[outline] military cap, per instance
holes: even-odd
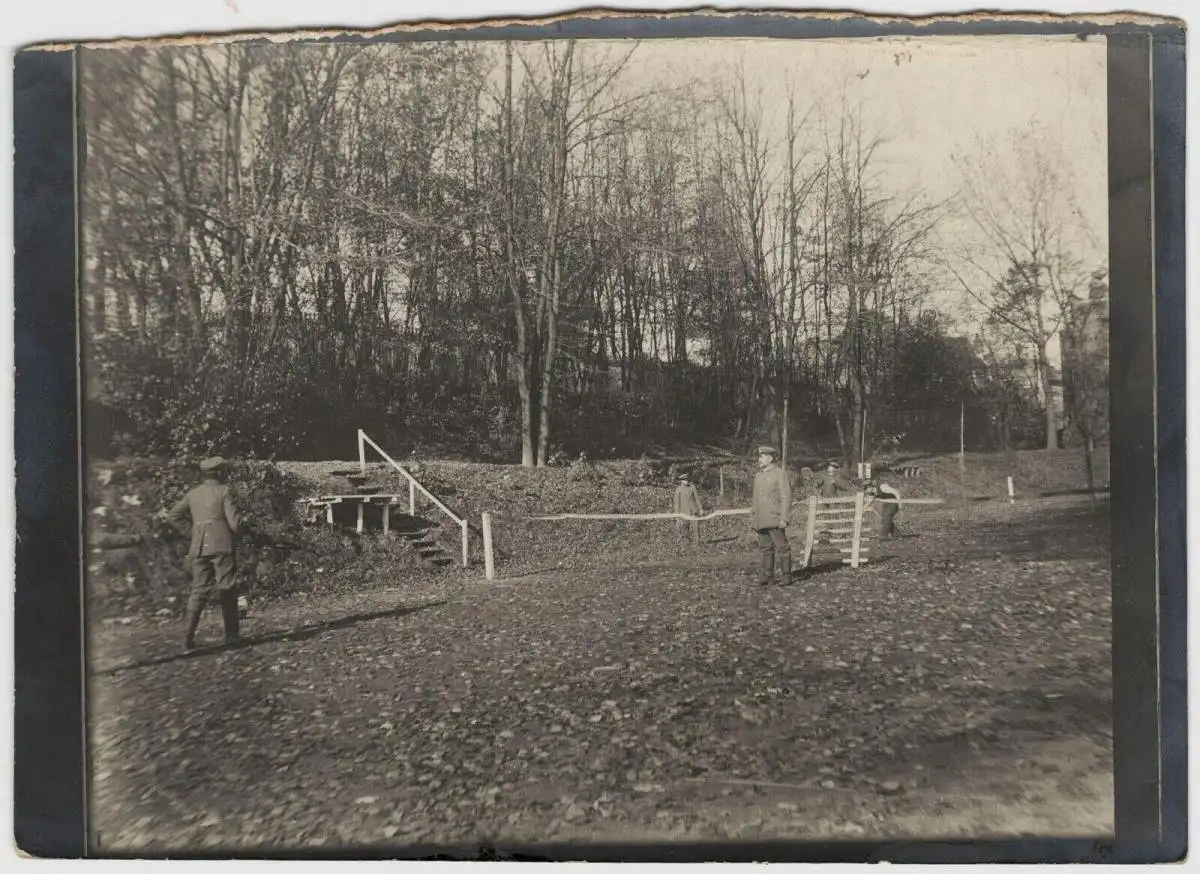
[[[763,455],[768,455],[773,457],[777,457],[778,453],[774,447],[770,446],[759,446],[756,454]]]
[[[679,473],[677,479],[680,481],[686,481],[689,479],[689,475],[686,473]]]
[[[204,459],[199,466],[201,471],[205,471],[205,472],[217,470],[224,466],[225,461],[221,456],[217,456]]]

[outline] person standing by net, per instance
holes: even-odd
[[[826,499],[837,498],[845,493],[852,492],[853,488],[847,480],[842,476],[840,466],[836,461],[829,461],[818,483],[818,494],[820,498]],[[819,527],[814,533],[814,542],[823,543],[831,543],[833,536],[825,527]]]
[[[236,589],[235,542],[240,522],[240,515],[233,489],[223,481],[224,459],[215,456],[200,463],[202,482],[193,488],[167,512],[166,519],[182,534],[187,535],[187,523],[191,526],[189,555],[191,560],[193,578],[187,603],[182,648],[185,652],[194,648],[195,633],[205,607],[215,587],[222,614],[226,640],[231,643],[239,638],[239,608]]]
[[[791,488],[787,473],[777,462],[778,453],[773,447],[763,446],[758,448],[758,460],[759,470],[754,479],[751,508],[751,527],[757,535],[760,558],[759,584],[765,586],[770,585],[774,577],[775,565],[779,565],[783,585],[789,584],[791,579],[791,553],[786,531],[791,508]]]
[[[832,460],[827,466],[821,478],[818,488],[819,496],[823,498],[834,498],[845,492],[849,492],[853,490],[849,483],[842,477],[839,464]]]
[[[882,538],[891,539],[898,534],[895,524],[895,519],[899,509],[901,497],[897,489],[885,482],[879,482],[874,489],[880,503],[880,530],[878,535]]]
[[[691,516],[699,516],[703,514],[703,509],[696,489],[687,473],[681,473],[678,477],[678,485],[673,495],[672,508],[673,513]],[[680,539],[694,543],[698,543],[698,522],[694,520],[679,519],[677,523]]]

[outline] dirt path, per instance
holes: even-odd
[[[107,626],[93,636],[93,825],[103,852],[358,847],[440,843],[590,841],[1106,835],[1112,828],[1109,574],[1106,518],[1083,506],[1063,505],[986,520],[927,515],[867,569],[812,573],[789,588],[754,588],[748,554],[713,554],[625,569],[615,555],[589,566],[484,585],[482,581],[380,586],[351,597],[274,605],[254,617],[246,647],[174,657],[170,625]]]

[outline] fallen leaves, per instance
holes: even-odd
[[[405,595],[394,587],[346,604],[347,621],[314,636],[295,634],[214,656],[171,661],[94,680],[96,819],[116,847],[124,835],[151,834],[155,845],[182,849],[210,834],[232,846],[314,846],[316,841],[466,839],[482,834],[567,835],[607,822],[669,834],[761,834],[779,816],[796,829],[808,827],[805,815],[836,796],[855,809],[835,827],[857,835],[915,792],[916,780],[932,773],[969,773],[979,756],[1001,757],[1017,737],[1103,732],[1108,725],[1108,592],[1105,556],[1027,564],[968,557],[949,572],[933,571],[931,555],[982,535],[946,525],[935,539],[896,543],[894,558],[867,571],[815,574],[786,589],[755,589],[743,571],[753,554],[685,565],[664,564],[619,570],[594,561],[561,573],[456,593],[435,609],[356,621]],[[331,611],[330,599],[315,597],[265,612],[258,620]],[[721,812],[748,803],[760,824],[725,822]],[[220,811],[212,821],[182,816],[194,810]]]

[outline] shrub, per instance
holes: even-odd
[[[129,535],[143,538],[141,546],[112,550],[90,549],[87,568],[88,609],[100,616],[117,612],[153,612],[163,610],[181,612],[191,574],[186,561],[188,540],[163,526],[160,515],[197,482],[196,459],[124,458],[93,464],[87,481],[87,534],[93,544],[103,535]],[[228,480],[236,491],[244,520],[238,551],[239,585],[256,599],[269,599],[311,586],[317,567],[329,563],[344,564],[354,557],[353,535],[322,527],[306,529],[297,511],[296,500],[308,492],[304,482],[268,463],[253,461],[231,461]]]

